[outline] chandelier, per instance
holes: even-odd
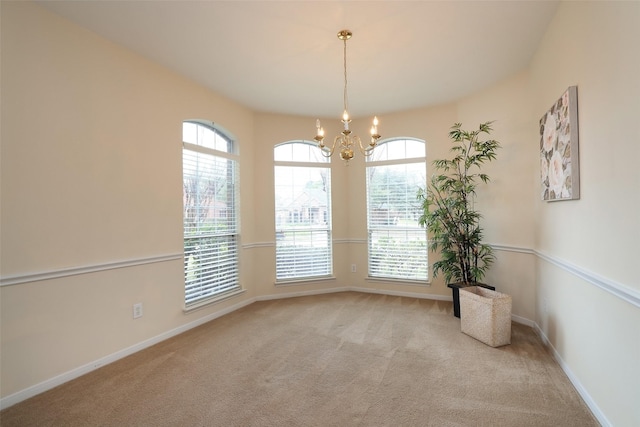
[[[378,119],[374,116],[372,128],[370,129],[371,137],[369,144],[364,148],[361,140],[357,135],[353,135],[349,127],[351,120],[348,112],[347,73],[346,59],[347,59],[346,49],[347,40],[353,36],[351,30],[343,30],[337,33],[337,37],[344,42],[344,90],[343,95],[344,109],[342,117],[342,122],[344,126],[344,130],[335,138],[332,145],[328,146],[324,141],[324,130],[321,125],[320,120],[316,120],[317,135],[314,138],[324,157],[331,157],[336,149],[339,148],[340,157],[347,164],[354,155],[354,145],[366,157],[371,156],[376,145],[381,136],[378,133]]]

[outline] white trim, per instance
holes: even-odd
[[[631,288],[615,281],[600,276],[595,273],[557,257],[547,254],[542,251],[535,250],[528,248],[498,244],[489,244],[494,250],[527,254],[531,254],[560,268],[601,289],[639,308],[640,308],[640,291]]]
[[[349,287],[348,290],[356,292],[378,294],[393,296],[406,297],[413,298],[434,300],[441,301],[452,301],[452,297],[443,295],[418,293],[398,291],[392,290],[380,289],[376,289],[357,287]]]
[[[237,162],[240,158],[239,154],[235,152],[236,148],[234,147],[238,144],[232,139],[227,137],[227,135],[220,135],[232,142],[232,149],[234,152],[227,152],[219,150],[215,148],[211,148],[190,143],[183,141],[182,146],[184,150],[196,152],[206,155],[223,157],[223,158]]]
[[[332,244],[367,244],[367,239],[343,238],[339,239],[337,238],[332,239]],[[275,247],[276,243],[272,241],[270,242],[258,242],[252,243],[242,244],[242,249],[249,249],[269,247]]]
[[[392,278],[386,277],[367,276],[364,281],[373,282],[386,282],[405,285],[412,286],[427,287],[431,287],[431,283],[428,279],[424,280],[414,279]]]
[[[208,322],[237,310],[255,302],[255,299],[249,299],[234,305],[158,335],[99,359],[44,381],[40,383],[0,399],[0,410],[4,409],[39,394],[93,371],[101,367],[114,362],[158,343],[187,331]]]
[[[242,244],[242,249],[250,249],[257,248],[270,247],[274,247],[276,246],[275,242],[258,242],[254,243]]]
[[[566,271],[599,288],[612,294],[637,307],[640,308],[640,292],[615,281],[602,277],[590,271],[561,259],[544,253],[540,251],[535,251],[535,254],[540,258],[548,262],[561,268]]]
[[[532,327],[532,329],[535,325],[535,321],[516,315],[512,313],[511,318],[513,322],[527,326]]]
[[[183,258],[183,253],[171,254],[112,262],[60,269],[34,273],[20,274],[8,276],[0,278],[0,286],[7,286],[32,282],[61,278],[71,276],[98,272],[116,269],[177,260]]]
[[[274,161],[274,166],[289,167],[304,167],[321,168],[330,169],[331,163],[330,161],[323,162],[301,161],[276,160],[275,160]]]
[[[338,238],[333,238],[332,240],[332,244],[346,244],[353,243],[351,239],[347,238],[337,239]]]
[[[9,286],[32,282],[48,280],[72,276],[111,270],[182,259],[184,253],[175,253],[164,255],[133,259],[85,266],[6,276],[0,278],[0,286]],[[559,267],[593,285],[616,296],[633,305],[640,308],[640,292],[622,284],[598,275],[590,271],[561,259],[533,249],[522,247],[500,244],[489,244],[494,250],[535,255],[539,258]],[[250,249],[276,246],[274,242],[257,242],[242,245],[242,249]],[[367,239],[346,238],[346,239],[333,239],[333,244],[343,244],[347,243],[360,244],[366,243]]]
[[[188,313],[192,312],[211,305],[221,302],[246,292],[246,290],[242,288],[237,288],[227,292],[217,295],[211,297],[197,302],[183,308],[183,312]]]
[[[365,239],[355,238],[347,238],[349,239],[345,239],[345,243],[360,244],[367,244],[369,240]]]
[[[351,290],[350,288],[346,287],[339,287],[335,288],[331,288],[314,290],[283,293],[274,294],[259,296],[254,299],[257,301],[265,301],[298,297],[318,295],[334,293],[345,292]]]
[[[365,159],[365,163],[367,167],[374,167],[391,165],[391,166],[395,165],[412,164],[425,164],[426,168],[426,157],[414,157],[410,158],[406,158],[385,160],[374,160],[370,161]]]
[[[0,410],[7,408],[27,399],[49,390],[104,366],[189,330],[249,305],[257,301],[262,301],[344,292],[349,291],[367,293],[445,301],[451,301],[451,297],[440,295],[424,294],[365,288],[349,286],[350,287],[341,287],[265,295],[247,299],[229,307],[208,315],[119,351],[59,375],[0,399]],[[524,318],[520,318],[522,324],[533,323]],[[518,322],[518,318],[513,320]]]
[[[347,286],[345,287],[340,287],[324,289],[285,293],[266,295],[257,297],[256,300],[260,301],[280,299],[295,297],[319,295],[323,294],[345,292],[355,292],[377,294],[393,296],[446,301],[450,301],[453,299],[449,296],[430,294],[407,292],[379,289],[375,289],[352,286]]]
[[[533,327],[540,337],[544,345],[548,347],[551,351],[552,355],[563,371],[580,395],[585,403],[601,425],[607,427],[612,425],[582,384],[572,371],[566,362],[562,358],[560,354],[551,343],[538,324],[534,322]]]
[[[403,297],[422,299],[441,301],[452,301],[452,297],[443,295],[408,292],[380,289],[365,288],[354,286],[349,286],[345,287],[341,287],[317,290],[303,291],[268,295],[256,297],[256,301],[261,301],[281,299],[305,296],[309,296],[332,293],[345,292],[356,292]],[[535,321],[523,317],[512,314],[512,320],[517,323],[534,328]]]
[[[320,276],[303,278],[299,278],[276,280],[273,285],[277,287],[290,286],[301,285],[315,282],[330,281],[334,281],[338,279],[332,275],[326,276]]]
[[[535,250],[528,248],[509,245],[499,244],[489,244],[493,249],[499,251],[512,252],[530,254],[535,254]]]

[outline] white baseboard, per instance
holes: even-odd
[[[263,301],[288,298],[332,293],[352,291],[356,292],[376,294],[433,300],[444,301],[450,301],[453,299],[449,296],[428,294],[408,292],[404,292],[382,289],[375,289],[351,286],[347,287],[342,287],[326,289],[286,293],[278,294],[274,294],[257,297],[255,301]],[[512,321],[527,326],[534,328],[535,322],[524,317],[512,314]]]
[[[549,348],[554,358],[575,388],[598,421],[602,426],[609,427],[613,425],[610,422],[575,375],[573,373],[566,362],[564,361],[559,353],[551,343],[538,324],[534,322],[533,326],[538,335],[539,335],[545,346]]]
[[[535,322],[532,320],[513,314],[512,313],[511,319],[512,317],[512,321],[520,324],[534,328],[535,328]]]
[[[349,291],[350,289],[347,287],[337,287],[335,288],[329,288],[314,290],[283,293],[265,295],[256,297],[255,300],[258,301],[264,301],[281,299],[317,295],[326,294]]]
[[[119,351],[64,373],[0,399],[0,410],[4,409],[72,380],[111,363],[196,327],[249,305],[257,301],[263,301],[296,297],[317,295],[349,291],[405,297],[447,301],[451,301],[451,297],[447,296],[418,293],[356,287],[348,286],[314,290],[265,295],[248,299],[211,314],[203,317]],[[534,322],[518,316],[512,316],[514,321],[523,324],[533,326]]]
[[[450,301],[453,299],[449,296],[437,295],[420,293],[408,292],[397,291],[382,289],[377,289],[358,287],[349,287],[348,290],[357,292],[379,294],[392,296],[396,296],[414,298],[435,300],[446,301]]]
[[[256,301],[253,299],[249,299],[181,326],[109,355],[54,377],[35,385],[0,399],[0,410],[7,408],[20,402],[77,378],[90,372],[170,338],[180,334],[217,318],[223,316],[248,305]]]

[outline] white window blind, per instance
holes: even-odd
[[[189,306],[207,299],[239,288],[238,257],[238,208],[236,187],[237,175],[237,162],[230,156],[233,146],[232,142],[219,133],[216,129],[195,123],[185,122],[183,129],[183,209],[184,233],[185,305]]]
[[[386,141],[376,148],[373,158],[367,161],[367,208],[369,263],[369,276],[394,279],[426,281],[428,268],[427,257],[427,237],[425,229],[418,224],[420,213],[420,205],[416,198],[418,188],[426,186],[425,150],[423,141],[407,139]]]
[[[328,160],[321,155],[315,146],[306,142],[291,142],[278,145],[274,150],[275,203],[276,263],[276,279],[281,281],[328,276],[332,273],[330,182],[330,168],[326,167]]]

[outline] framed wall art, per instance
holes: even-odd
[[[540,120],[541,194],[542,200],[549,201],[571,200],[580,199],[579,166],[578,115],[577,86],[570,86]]]

